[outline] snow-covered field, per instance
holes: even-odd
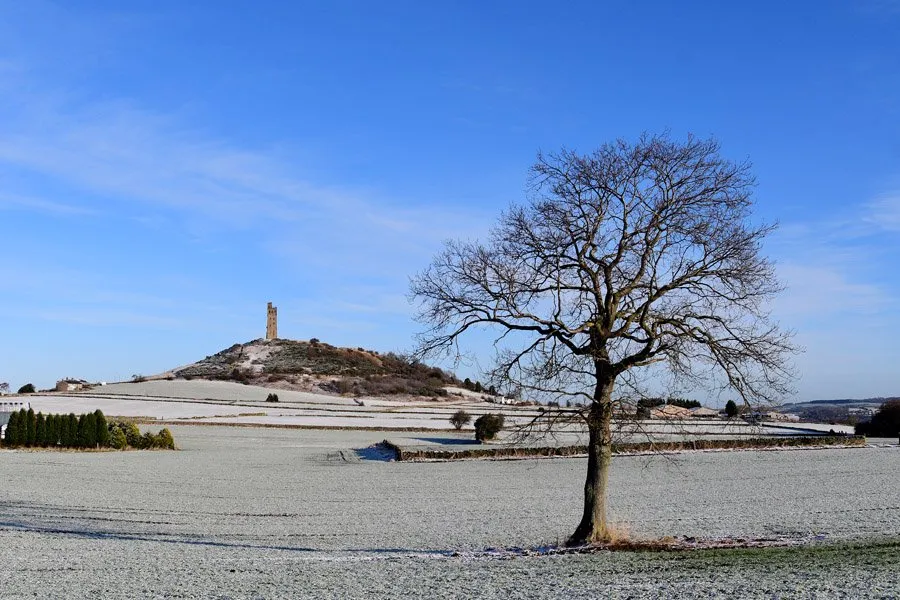
[[[502,412],[510,426],[527,422],[538,414],[534,407],[518,407],[493,404],[481,401],[477,395],[469,393],[436,401],[391,398],[352,398],[296,391],[277,390],[222,381],[186,380],[154,380],[145,382],[111,384],[80,393],[35,395],[26,397],[35,410],[58,413],[78,413],[100,409],[107,415],[161,420],[175,422],[316,427],[412,430],[413,429],[452,430],[448,417],[461,407],[475,417],[490,412]],[[711,436],[728,437],[770,435],[796,435],[803,432],[784,424],[765,424],[753,428],[740,421],[644,421],[637,426],[629,425],[623,433],[623,439],[644,440],[648,434],[662,440],[691,436]],[[579,437],[570,429],[557,443],[576,443]],[[269,403],[264,400],[273,391],[279,395],[279,403]],[[828,429],[852,433],[852,427],[824,426]],[[471,432],[471,424],[465,429]]]
[[[358,452],[384,437],[377,432],[173,426],[180,452],[81,453],[0,451],[0,597],[225,597],[229,598],[464,597],[524,598],[667,597],[730,595],[745,597],[890,597],[900,586],[895,564],[900,547],[900,478],[897,448],[691,454],[674,457],[614,457],[609,508],[615,520],[637,537],[680,536],[781,537],[824,546],[801,549],[725,551],[669,554],[635,553],[493,559],[466,554],[490,547],[535,546],[564,539],[579,518],[584,459],[425,463],[396,463],[360,459]],[[393,432],[392,438],[421,439],[429,434]]]

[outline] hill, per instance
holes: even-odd
[[[224,380],[275,388],[357,395],[390,395],[443,396],[447,394],[445,387],[460,384],[454,375],[404,355],[393,353],[384,354],[361,348],[339,348],[315,339],[307,341],[281,339],[273,340],[258,339],[242,344],[237,344],[194,363],[170,371],[154,378],[170,378]]]
[[[855,424],[861,421],[868,421],[878,408],[885,402],[896,398],[879,398],[853,399],[844,399],[816,400],[804,402],[785,404],[780,407],[783,412],[799,415],[802,420],[827,423]]]
[[[896,397],[874,397],[876,398],[854,399],[821,399],[803,402],[783,404],[783,408],[787,409],[792,408],[799,408],[818,405],[825,405],[851,407],[878,407],[886,401],[900,399]]]

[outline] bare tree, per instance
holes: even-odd
[[[494,327],[498,354],[493,376],[521,386],[526,392],[562,397],[587,405],[582,412],[588,431],[588,460],[583,517],[569,540],[571,544],[603,542],[608,539],[606,507],[608,472],[611,459],[614,389],[637,390],[647,374],[679,383],[734,390],[746,403],[772,400],[788,391],[792,336],[770,320],[765,304],[780,290],[771,262],[761,255],[760,244],[774,226],[753,224],[750,219],[753,182],[749,163],[734,163],[720,156],[718,142],[689,137],[683,143],[664,135],[643,135],[635,144],[619,140],[584,156],[571,151],[539,156],[531,172],[530,197],[526,205],[515,205],[503,214],[486,242],[448,242],[427,269],[411,280],[411,295],[419,301],[418,319],[428,327],[418,336],[421,355],[459,354],[459,337],[475,328]],[[546,411],[559,416],[567,411]]]

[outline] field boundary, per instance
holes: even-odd
[[[722,440],[701,439],[671,442],[649,442],[613,444],[613,454],[623,454],[669,453],[691,451],[779,449],[833,447],[863,447],[867,444],[865,436],[819,436],[760,438]],[[414,448],[400,445],[385,439],[382,444],[393,452],[397,461],[447,461],[477,459],[519,459],[587,456],[587,447],[583,445],[557,446],[508,446],[492,445],[466,449]]]

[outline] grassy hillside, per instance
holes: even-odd
[[[403,394],[430,396],[446,395],[445,386],[459,384],[455,376],[438,368],[429,366],[408,357],[392,353],[382,354],[360,348],[340,348],[316,340],[302,341],[281,339],[269,341],[259,339],[243,344],[237,344],[197,362],[173,371],[174,376],[187,379],[229,380],[260,385],[281,384],[276,387],[314,386],[331,393],[362,395],[380,395]]]

